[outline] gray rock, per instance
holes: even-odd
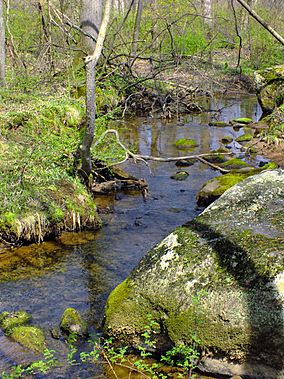
[[[201,340],[200,349],[205,352],[199,365],[202,370],[231,376],[240,375],[249,378],[284,379],[283,365],[284,361],[284,261],[284,172],[280,170],[266,171],[246,179],[228,190],[199,216],[185,225],[176,229],[146,255],[126,280],[112,292],[107,302],[105,329],[107,333],[135,346],[140,341],[149,312],[160,325],[160,331],[156,333],[157,347],[164,351],[169,345],[190,344],[196,337]]]

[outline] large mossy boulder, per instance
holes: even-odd
[[[284,100],[284,65],[269,68],[255,72],[255,81],[257,93],[258,100],[261,107],[264,115],[272,113],[275,108],[283,104]]]
[[[188,344],[197,339],[201,341],[199,348],[204,352],[198,366],[205,371],[228,375],[240,375],[247,378],[283,378],[284,348],[284,215],[284,171],[276,170],[263,172],[248,178],[230,189],[192,221],[174,231],[148,253],[125,281],[118,286],[110,295],[106,307],[105,332],[136,347],[143,333],[149,314],[160,324],[160,331],[156,336],[160,350],[167,349],[169,345]]]

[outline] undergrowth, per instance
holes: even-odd
[[[155,335],[160,326],[149,313],[147,323],[145,324],[141,342],[136,348],[137,354],[135,355],[130,354],[133,349],[129,346],[117,347],[113,338],[93,338],[88,341],[90,348],[86,351],[79,351],[78,346],[78,336],[74,333],[70,334],[67,339],[68,351],[66,359],[68,365],[79,365],[99,363],[105,365],[106,370],[114,379],[119,379],[119,368],[123,368],[130,379],[133,374],[140,374],[142,377],[156,379],[167,379],[173,377],[173,372],[176,378],[194,378],[193,370],[195,369],[200,358],[199,346],[201,342],[196,336],[192,336],[192,345],[180,344],[171,348],[158,358],[153,352],[156,347]],[[2,372],[2,379],[12,379],[21,378],[40,373],[46,374],[54,367],[58,367],[64,363],[59,361],[56,357],[56,351],[45,349],[43,358],[27,366],[19,365],[15,366],[8,372]]]

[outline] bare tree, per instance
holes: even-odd
[[[0,86],[2,86],[4,85],[5,77],[5,27],[4,23],[3,6],[3,2],[4,1],[0,0]]]
[[[82,175],[84,179],[88,179],[92,169],[91,154],[91,147],[94,139],[95,125],[95,115],[96,117],[95,108],[95,71],[97,63],[101,55],[108,25],[111,11],[112,0],[106,0],[103,19],[101,23],[94,50],[92,54],[87,56],[85,60],[86,68],[86,125],[85,132],[81,147],[81,155],[82,165],[81,169]]]
[[[137,5],[136,15],[134,31],[133,36],[132,48],[131,55],[134,60],[137,52],[139,35],[140,30],[141,20],[143,8],[143,0],[138,0]]]

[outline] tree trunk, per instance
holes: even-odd
[[[208,51],[209,53],[208,60],[212,65],[212,46],[211,41],[213,37],[213,15],[212,4],[212,0],[203,0],[202,4],[203,8],[203,11],[204,23],[207,30],[206,34],[206,38],[208,43]]]
[[[83,178],[87,180],[90,175],[92,169],[91,154],[91,147],[94,139],[95,125],[95,71],[96,65],[101,55],[106,34],[107,27],[109,22],[112,0],[106,0],[103,21],[102,19],[99,32],[97,36],[97,41],[94,48],[92,55],[88,55],[85,60],[86,68],[86,125],[85,132],[81,147],[81,155],[82,165],[81,170]]]
[[[90,151],[93,141],[94,137],[95,125],[95,61],[91,60],[86,63],[86,127],[84,137],[81,148],[81,155],[82,165],[81,169],[84,178],[87,179],[91,171],[92,167],[91,156]]]
[[[82,44],[84,49],[89,55],[95,50],[97,37],[98,37],[100,27],[102,19],[103,7],[103,0],[81,0],[80,26],[83,31],[90,35],[94,37],[92,38],[82,34]]]
[[[3,0],[0,0],[0,86],[3,86],[5,81],[5,31],[3,5]]]
[[[134,57],[134,60],[137,53],[138,43],[140,29],[142,13],[143,9],[143,0],[138,0],[136,15],[134,31],[133,36],[132,48],[131,55],[133,59]]]

